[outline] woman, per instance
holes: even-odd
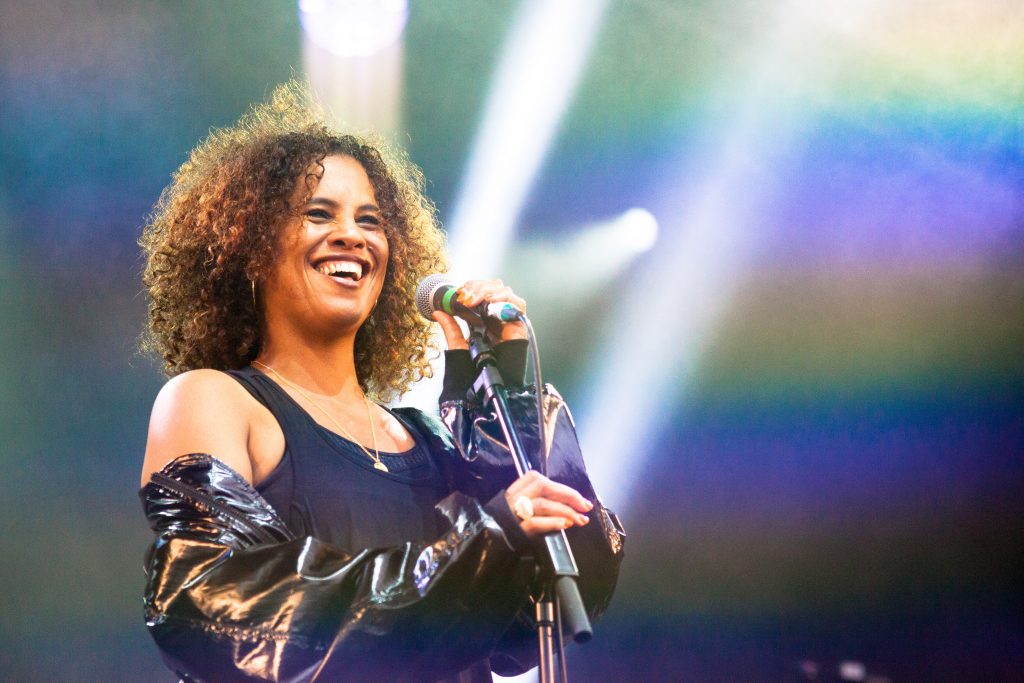
[[[586,481],[568,414],[557,395],[548,396],[553,434],[548,473],[566,472],[561,483],[533,472],[518,478],[491,434],[494,424],[466,394],[474,376],[465,338],[451,316],[435,313],[449,347],[442,408],[447,426],[418,411],[380,406],[429,371],[430,322],[418,317],[414,304],[416,282],[445,265],[432,207],[421,192],[422,178],[405,160],[355,137],[339,135],[325,126],[299,86],[290,85],[231,128],[214,133],[198,147],[164,192],[141,241],[149,257],[144,278],[152,298],[147,345],[161,352],[171,379],[159,393],[152,412],[140,492],[156,541],[147,559],[146,620],[167,664],[190,680],[489,680],[490,668],[508,673],[532,666],[529,601],[538,581],[533,542],[549,531],[571,530],[581,568],[581,592],[594,616],[607,605],[621,556],[621,533]],[[495,354],[512,387],[521,389],[525,341],[518,323],[502,327]],[[488,300],[526,304],[499,281],[472,281],[461,287],[460,301],[471,306]],[[526,416],[525,394],[512,402]]]

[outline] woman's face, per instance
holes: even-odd
[[[370,314],[383,286],[389,254],[389,247],[374,189],[362,165],[352,157],[335,155],[323,159],[323,174],[307,201],[301,202],[308,189],[304,182],[299,183],[291,204],[298,215],[288,219],[282,230],[278,259],[263,287],[265,311],[268,333],[273,334],[277,325],[286,325],[305,335],[332,337],[345,333],[355,333]]]

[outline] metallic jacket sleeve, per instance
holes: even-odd
[[[530,454],[533,466],[554,480],[574,488],[596,505],[590,514],[591,522],[585,526],[569,528],[566,533],[579,570],[578,587],[592,621],[604,612],[614,591],[622,558],[625,533],[617,516],[602,505],[587,475],[572,416],[565,402],[553,387],[545,386],[545,449],[540,448],[534,395],[525,389],[509,392],[509,405],[524,448]],[[448,400],[441,403],[441,417],[451,434],[461,463],[453,475],[453,487],[479,500],[489,500],[518,477],[495,415],[475,404],[459,400]],[[535,663],[536,638],[533,617],[524,611],[517,618],[491,657],[492,668],[499,674],[514,673]],[[541,461],[541,453],[547,453],[546,462]]]
[[[294,538],[274,511],[244,479],[223,463],[207,455],[197,454],[176,458],[139,492],[157,538],[147,557],[146,622],[167,664],[189,681],[339,681],[356,680],[433,681],[458,672],[489,655],[527,600],[534,573],[533,563],[513,551],[499,526],[473,498],[455,492],[436,507],[449,520],[449,531],[436,541],[349,553],[311,538]]]

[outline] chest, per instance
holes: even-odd
[[[287,440],[281,422],[264,406],[260,405],[252,416],[248,441],[247,445],[252,467],[254,484],[258,484],[279,466],[286,450]],[[416,448],[417,444],[416,440],[397,418],[386,412],[381,416],[377,416],[374,423],[375,431],[360,442],[370,445],[368,451],[374,451],[372,445],[376,441],[377,451],[396,453],[408,452]],[[332,425],[326,425],[307,412],[303,417],[310,422],[329,432]]]
[[[379,452],[378,456],[389,471],[378,470],[373,459],[354,443],[310,422],[308,429],[288,430],[285,447],[276,467],[256,486],[296,535],[314,537],[352,552],[367,548],[398,545],[405,542],[436,538],[442,530],[434,506],[449,493],[439,466],[426,444],[414,439],[412,448],[399,452]]]

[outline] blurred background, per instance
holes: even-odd
[[[576,681],[1024,681],[1024,554],[1024,7],[1010,0],[527,0],[143,2],[124,0],[31,3],[0,0],[0,537],[0,679],[14,681],[172,681],[142,625],[142,558],[150,538],[136,494],[150,404],[163,381],[156,363],[135,350],[146,308],[137,240],[146,215],[173,172],[210,128],[229,124],[291,75],[307,79],[345,126],[382,130],[422,168],[448,234],[456,274],[501,277],[529,299],[546,373],[572,406],[598,490],[623,517],[629,535],[619,590],[592,643],[570,651]],[[429,386],[406,399],[429,406]]]

